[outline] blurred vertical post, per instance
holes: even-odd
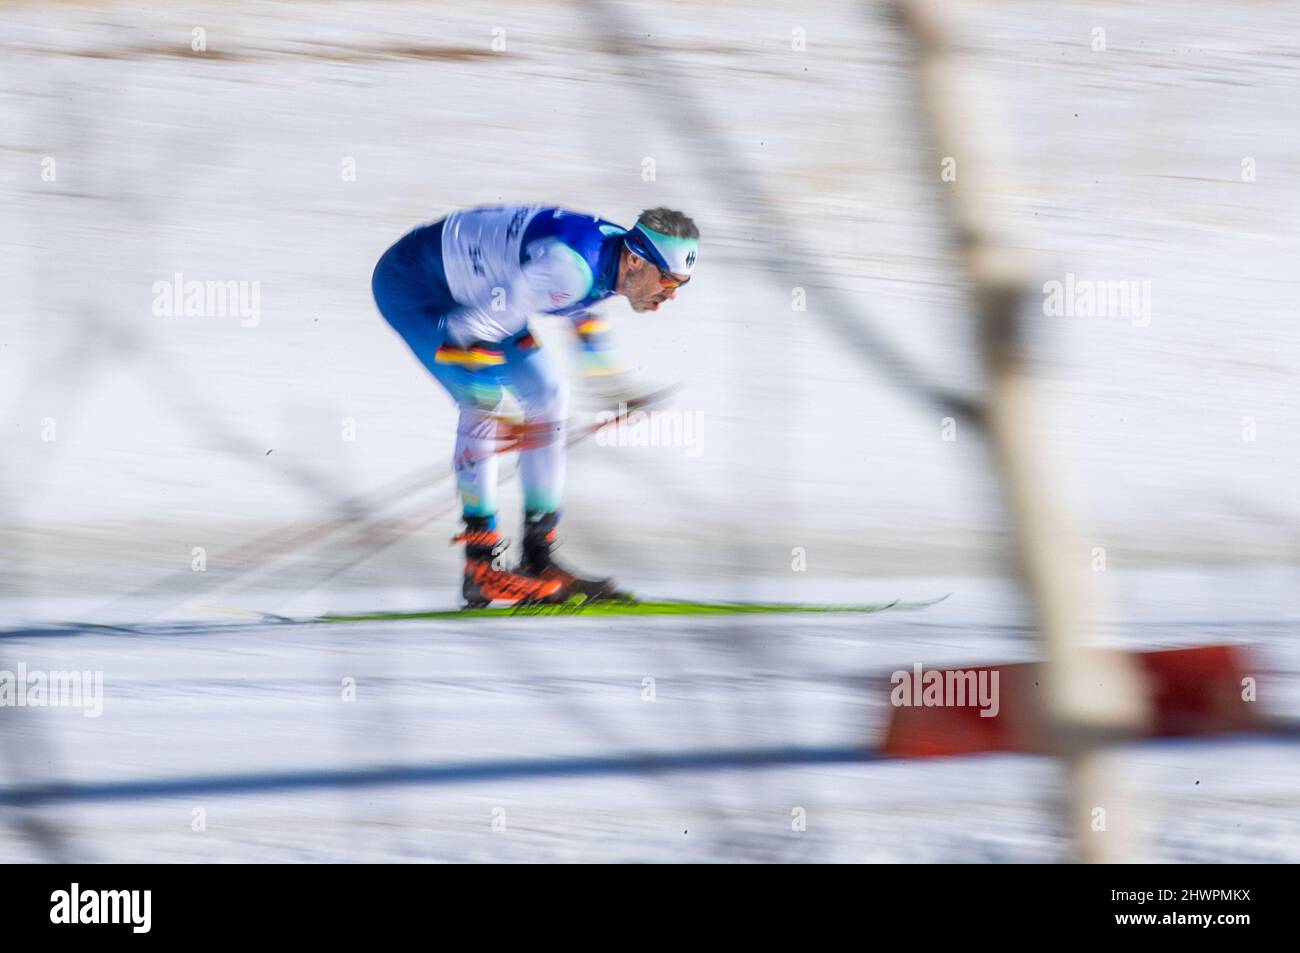
[[[1075,538],[1049,449],[1033,420],[1040,403],[1025,367],[1023,314],[1029,268],[1000,224],[996,196],[1003,194],[990,153],[994,117],[979,114],[970,91],[975,73],[962,69],[952,43],[957,34],[951,0],[898,0],[898,11],[913,44],[914,68],[928,131],[940,157],[953,172],[944,182],[964,267],[972,288],[987,382],[984,419],[997,473],[1012,518],[1022,578],[1035,607],[1038,634],[1044,656],[1052,740],[1063,762],[1067,787],[1067,832],[1074,837],[1080,859],[1090,862],[1113,862],[1132,858],[1137,847],[1116,801],[1117,778],[1106,768],[1103,747],[1109,737],[1134,732],[1145,718],[1137,671],[1122,654],[1088,652],[1083,631],[1098,604],[1082,559],[1068,552]]]

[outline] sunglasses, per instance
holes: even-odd
[[[691,279],[690,275],[684,278],[663,269],[659,269],[659,280],[662,287],[673,289],[685,286]]]

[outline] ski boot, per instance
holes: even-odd
[[[558,513],[527,513],[523,545],[523,558],[519,568],[520,572],[540,581],[554,581],[562,587],[556,597],[562,601],[580,596],[585,600],[614,601],[633,601],[632,594],[618,589],[613,578],[587,578],[580,576],[554,559],[553,552],[557,538],[556,529]]]
[[[466,529],[451,541],[466,544],[466,560],[462,590],[467,608],[482,608],[494,603],[504,603],[509,606],[560,601],[562,584],[559,580],[536,577],[499,568],[497,561],[507,544],[492,526],[490,520],[484,517],[465,517]]]

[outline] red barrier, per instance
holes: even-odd
[[[882,750],[887,756],[924,757],[996,752],[1047,753],[1053,750],[1042,662],[927,670],[923,679],[935,688],[933,672],[946,685],[960,683],[956,673],[973,673],[987,689],[996,684],[996,705],[974,703],[925,705],[913,690],[912,676],[885,685],[891,695],[892,712]],[[1190,648],[1128,653],[1142,674],[1152,716],[1141,737],[1170,737],[1259,730],[1265,725],[1256,701],[1246,701],[1246,679],[1257,673],[1248,663],[1248,654],[1242,646],[1213,645]]]

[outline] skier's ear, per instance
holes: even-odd
[[[625,247],[620,251],[620,263],[618,271],[618,282],[616,290],[620,293],[626,293],[628,279],[639,274],[642,261]]]

